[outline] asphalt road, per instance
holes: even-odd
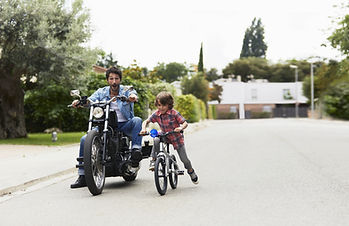
[[[186,136],[186,144],[189,157],[199,176],[199,185],[192,184],[188,175],[180,176],[178,188],[173,191],[170,187],[165,196],[160,196],[155,189],[153,174],[147,171],[148,161],[144,160],[138,179],[131,183],[124,182],[122,178],[107,178],[105,188],[101,196],[92,196],[86,188],[73,190],[68,187],[76,178],[75,176],[18,196],[0,203],[0,225],[177,225],[255,225],[296,226],[307,225],[326,226],[349,225],[349,123],[298,119],[270,119],[268,120],[235,120],[211,121],[207,127]]]

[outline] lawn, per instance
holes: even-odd
[[[80,138],[85,134],[87,133],[83,132],[66,132],[64,133],[58,133],[58,138],[56,142],[52,142],[52,136],[51,134],[41,133],[29,133],[27,138],[2,139],[0,140],[0,144],[6,144],[27,145],[38,145],[57,146],[71,144],[80,142]]]

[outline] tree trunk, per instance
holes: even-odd
[[[12,138],[25,137],[27,136],[25,125],[24,110],[24,92],[21,86],[21,82],[18,76],[8,75],[0,71],[0,139]]]

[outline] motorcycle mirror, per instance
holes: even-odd
[[[132,91],[134,89],[133,86],[127,86],[126,89],[126,91]]]
[[[70,93],[71,96],[80,96],[80,91],[78,90],[71,90]]]

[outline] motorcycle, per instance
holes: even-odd
[[[132,167],[131,154],[131,150],[130,146],[131,142],[131,137],[118,130],[118,122],[116,112],[111,110],[110,105],[114,100],[118,99],[122,101],[127,101],[127,96],[115,96],[109,100],[103,101],[89,102],[89,107],[90,109],[87,134],[84,145],[84,156],[76,159],[80,163],[75,167],[79,168],[83,167],[85,172],[85,178],[88,189],[94,195],[98,195],[102,193],[104,186],[106,177],[112,177],[121,176],[126,181],[132,181],[136,179],[139,168]],[[72,90],[70,93],[71,96],[80,98],[76,106],[84,106],[87,102],[87,96],[80,96],[80,90]],[[141,150],[143,159],[149,157],[151,152],[152,146],[149,145],[149,142],[144,142],[144,145]],[[129,91],[134,88],[128,87]],[[68,105],[68,107],[72,107],[72,105]]]

